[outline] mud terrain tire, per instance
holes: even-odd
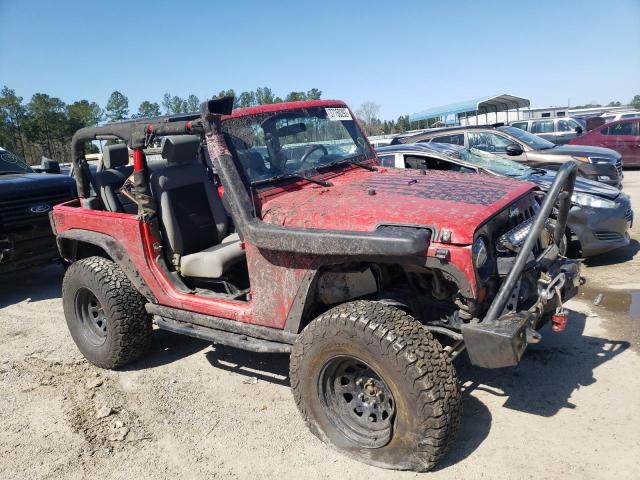
[[[114,369],[129,363],[143,355],[149,347],[152,331],[151,319],[145,310],[145,299],[132,285],[119,266],[111,260],[94,256],[77,261],[70,265],[65,274],[62,289],[64,312],[69,330],[74,341],[81,352],[89,362],[101,368]]]
[[[458,431],[462,409],[461,393],[454,368],[441,346],[423,326],[403,311],[377,302],[357,301],[337,306],[318,317],[303,330],[292,350],[290,366],[290,380],[297,407],[310,430],[320,439],[354,459],[379,467],[404,470],[425,471],[430,469],[446,454]],[[362,412],[371,419],[373,436],[364,431]],[[382,396],[383,401],[371,407],[371,395]],[[357,385],[363,385],[371,387],[366,393],[359,393]],[[349,368],[357,373],[348,374]],[[390,396],[394,402],[385,399]],[[356,364],[347,363],[352,359]],[[366,403],[357,401],[363,398]]]

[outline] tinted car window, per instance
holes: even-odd
[[[528,123],[526,122],[519,122],[511,124],[511,126],[527,131],[528,129]]]
[[[629,114],[624,114],[620,116],[620,119],[634,118],[640,116],[640,115],[636,113],[633,113]]]
[[[507,126],[499,127],[499,130],[503,131],[515,137],[519,140],[523,142],[528,146],[534,149],[539,150],[554,148],[556,145],[549,141],[538,136],[522,130]]]
[[[485,151],[492,152],[506,152],[506,146],[514,143],[510,139],[494,133],[486,132],[469,132],[468,134],[469,148],[474,148]]]
[[[544,133],[554,133],[553,120],[546,120],[544,121],[536,121],[532,122],[531,132],[535,134]]]
[[[408,168],[418,169],[439,170],[452,171],[464,173],[475,173],[474,169],[452,162],[436,158],[414,155],[410,155],[404,154],[405,164]]]
[[[604,135],[638,135],[637,122],[625,122],[627,123],[622,123],[611,125],[603,129],[601,133]]]
[[[434,137],[430,142],[441,143],[445,143],[463,146],[464,144],[464,134],[453,134],[455,135],[450,135]]]
[[[557,127],[557,131],[560,132],[570,132],[575,131],[577,127],[583,128],[575,121],[570,119],[568,120],[558,120]]]

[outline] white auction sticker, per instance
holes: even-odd
[[[339,121],[352,120],[352,118],[348,109],[349,108],[325,108],[328,120],[333,121]]]

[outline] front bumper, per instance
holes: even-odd
[[[580,244],[583,256],[587,257],[597,255],[629,245],[630,239],[628,232],[632,225],[634,214],[629,200],[626,195],[620,195],[616,201],[616,208],[598,208],[574,205],[570,210],[567,225],[576,236]]]
[[[53,262],[59,259],[55,238],[52,234],[48,224],[37,225],[25,230],[0,234],[0,274]]]
[[[561,303],[575,296],[582,279],[580,275],[580,263],[574,260],[558,259],[538,282],[538,297],[529,309],[508,311],[495,320],[470,322],[462,325],[463,339],[472,364],[484,368],[500,368],[517,365],[529,343],[538,343],[541,338],[537,331]]]

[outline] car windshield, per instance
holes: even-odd
[[[25,161],[16,155],[4,149],[0,149],[0,175],[4,174],[15,173],[32,173],[33,171]]]
[[[375,158],[373,153],[348,109],[341,106],[335,107],[313,107],[274,112],[267,112],[254,115],[231,118],[223,121],[222,131],[230,138],[247,178],[251,182],[267,182],[272,179],[299,175],[312,176],[317,173],[317,169],[340,163],[359,162]]]
[[[512,135],[520,140],[526,144],[526,145],[535,150],[542,150],[552,148],[556,145],[549,141],[530,133],[515,127],[506,126],[504,127],[499,127],[499,130],[503,131]]]
[[[532,169],[526,166],[500,156],[474,148],[469,149],[461,149],[451,153],[451,155],[479,167],[490,171],[497,174],[517,178],[527,178],[533,173]]]

